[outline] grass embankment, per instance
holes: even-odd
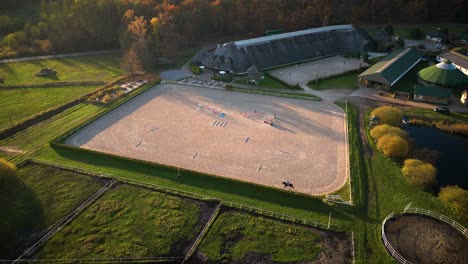
[[[4,85],[25,85],[25,88],[16,88],[0,87],[0,104],[2,107],[0,114],[0,130],[5,129],[34,117],[42,113],[74,100],[91,92],[96,90],[101,86],[93,85],[80,85],[82,86],[69,85],[45,87],[27,87],[37,85],[53,85],[54,83],[71,82],[83,82],[92,81],[109,82],[113,80],[123,72],[120,69],[120,54],[105,54],[99,55],[56,59],[20,62],[0,64],[0,78],[4,78]],[[54,68],[58,74],[48,77],[37,77],[33,75],[41,69],[50,67]]]
[[[468,136],[468,113],[463,113],[453,112],[449,114],[443,114],[435,112],[429,109],[408,109],[404,112],[409,118],[410,123],[414,125],[425,126],[433,126],[443,131]]]
[[[120,185],[106,193],[82,213],[69,225],[50,239],[37,254],[34,258],[47,259],[97,259],[134,257],[132,258],[164,256],[184,256],[181,247],[191,241],[201,230],[202,226],[197,224],[201,211],[197,204],[184,199],[141,188],[125,185]]]
[[[259,87],[269,88],[278,89],[283,89],[287,90],[288,89],[292,89],[292,88],[278,81],[267,74],[265,74],[258,84]],[[248,82],[248,77],[246,77],[237,80],[233,82],[236,83],[244,85],[253,85],[249,83]],[[293,88],[296,89],[298,88]]]
[[[307,85],[312,89],[317,90],[340,89],[355,90],[358,88],[357,83],[357,76],[360,74],[356,71],[352,71],[339,75],[318,80],[318,82],[314,81],[310,81]]]
[[[41,232],[69,213],[82,202],[100,188],[100,183],[94,178],[81,174],[34,163],[20,168],[18,171],[17,181],[3,187],[0,193],[0,235],[0,257],[5,258],[12,257],[17,246],[26,240],[28,236],[34,233]]]
[[[300,93],[277,92],[271,90],[257,89],[250,89],[234,87],[229,85],[225,87],[227,91],[230,91],[241,92],[246,93],[263,95],[280,97],[297,99],[306,100],[321,101],[321,98],[312,94]]]
[[[242,260],[249,253],[256,253],[270,255],[272,261],[285,262],[312,261],[316,259],[319,252],[323,250],[320,236],[309,229],[290,225],[285,223],[243,213],[230,211],[220,214],[214,223],[203,241],[199,247],[199,252],[208,258],[209,263],[229,263]]]
[[[421,30],[425,34],[437,30],[437,28],[446,28],[449,30],[449,34],[454,34],[463,32],[467,29],[467,24],[393,24],[395,35],[399,35],[402,39],[411,39],[411,31],[417,28]],[[386,24],[377,24],[373,25],[358,25],[367,30],[371,34],[376,33],[385,28]],[[425,35],[422,36],[425,37]]]
[[[391,91],[394,92],[396,91],[407,92],[411,94],[414,94],[414,86],[418,83],[417,78],[418,80],[418,76],[417,73],[421,70],[428,67],[429,65],[427,62],[421,61],[414,67],[398,81],[395,85],[391,87]]]

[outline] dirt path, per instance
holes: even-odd
[[[365,110],[366,112],[367,107],[363,106],[357,106],[359,107],[359,111],[358,118],[359,119],[358,126],[360,133],[361,141],[364,149],[364,153],[366,158],[371,158],[373,154],[373,152],[370,146],[366,133]]]

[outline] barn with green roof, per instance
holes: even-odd
[[[368,87],[389,88],[395,84],[407,73],[415,66],[419,63],[422,58],[422,54],[415,50],[410,48],[402,50],[403,49],[396,50],[386,56],[379,62],[372,66],[358,76],[360,84]]]
[[[432,66],[425,68],[418,72],[418,80],[422,85],[429,86],[447,88],[455,90],[460,90],[466,88],[468,83],[468,77],[455,66],[450,60],[447,60]]]

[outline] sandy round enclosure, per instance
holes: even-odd
[[[405,259],[413,263],[468,263],[468,239],[460,232],[446,223],[427,216],[410,214],[406,214],[393,217],[386,223],[385,230],[387,238],[396,251],[400,253]]]
[[[67,140],[67,144],[118,155],[165,164],[230,178],[283,189],[282,182],[288,180],[294,184],[294,191],[312,195],[319,195],[339,189],[346,181],[348,176],[347,137],[345,130],[345,118],[343,110],[334,104],[304,100],[290,99],[171,84],[163,84],[154,87],[83,128]]]

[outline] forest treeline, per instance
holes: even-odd
[[[3,0],[0,9],[0,57],[9,57],[42,53],[79,51],[116,48],[121,47],[125,50],[134,50],[137,56],[147,55],[173,58],[180,48],[188,45],[200,37],[232,34],[243,35],[249,34],[258,36],[270,29],[280,29],[288,31],[331,24],[350,23],[395,23],[416,22],[420,23],[441,21],[446,22],[468,22],[467,1],[459,0],[447,0],[443,1],[433,0],[41,0],[39,5],[37,0]],[[22,9],[36,4],[38,14],[34,16],[16,16]]]

